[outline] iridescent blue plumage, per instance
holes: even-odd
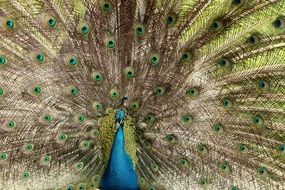
[[[123,129],[124,125],[123,121],[124,121],[125,114],[123,110],[118,110],[116,113],[116,124],[118,127],[116,131],[112,148],[109,161],[105,172],[101,180],[100,189],[105,190],[137,190],[138,186],[137,177],[135,173],[133,163],[130,157],[125,150],[124,139],[124,134]]]

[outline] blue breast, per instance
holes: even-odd
[[[123,124],[121,124],[117,131],[116,131],[114,139],[108,164],[104,174],[103,175],[101,179],[100,185],[100,189],[103,190],[138,190],[138,186],[137,177],[134,168],[133,163],[130,157],[125,150],[124,141]]]

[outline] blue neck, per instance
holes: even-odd
[[[100,184],[100,189],[103,190],[138,190],[137,176],[136,175],[134,170],[133,163],[129,155],[126,153],[124,143],[124,134],[123,129],[124,125],[125,124],[121,123],[119,128],[117,129],[111,151],[110,156],[106,170],[103,176],[102,177]]]

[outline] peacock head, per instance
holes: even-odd
[[[124,121],[125,115],[125,114],[124,110],[120,109],[118,110],[117,110],[115,115],[116,119],[116,127],[117,125],[116,129],[118,129]]]

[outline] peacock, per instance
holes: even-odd
[[[285,0],[0,0],[0,190],[208,190],[285,190]]]

